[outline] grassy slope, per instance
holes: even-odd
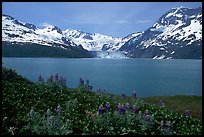
[[[26,116],[32,107],[39,113],[44,114],[49,107],[53,112],[56,107],[59,103],[65,114],[70,112],[66,109],[66,105],[68,101],[77,98],[79,106],[75,111],[77,115],[78,119],[86,119],[86,115],[96,116],[98,109],[99,105],[108,101],[113,109],[116,110],[118,102],[125,103],[129,102],[131,106],[135,100],[131,97],[127,97],[123,99],[119,96],[111,94],[107,94],[103,93],[98,94],[93,92],[87,92],[87,90],[82,88],[76,88],[72,89],[68,88],[61,88],[54,86],[50,86],[35,84],[31,82],[19,75],[8,69],[2,68],[2,86],[3,84],[2,93],[2,100],[3,118],[4,118],[2,123],[3,127],[3,133],[8,134],[6,128],[14,126],[19,128],[15,131],[19,134],[22,127],[25,123],[22,119]],[[190,109],[195,115],[202,113],[201,106],[202,108],[202,101],[201,97],[192,97],[177,96],[173,97],[157,97],[145,98],[144,100],[149,103],[154,103],[158,104],[159,100],[163,98],[165,105],[173,108],[173,110],[183,113],[186,108]],[[75,121],[74,125],[79,125],[78,129],[74,129],[74,133],[82,133],[81,129],[83,128],[83,124],[79,123]],[[144,112],[145,107],[138,109]],[[90,124],[90,130],[93,125]]]
[[[186,110],[189,109],[192,115],[197,116],[201,118],[202,118],[202,96],[185,96],[180,95],[176,96],[164,96],[152,97],[144,98],[145,101],[149,103],[153,103],[154,104],[159,105],[160,98],[161,99],[165,102],[165,106],[166,106],[171,109],[177,112],[182,113]]]

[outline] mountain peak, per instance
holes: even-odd
[[[49,30],[47,31],[52,31],[56,30],[58,33],[62,34],[62,33],[61,29],[54,25],[50,25],[48,26],[45,28],[43,28]]]
[[[6,17],[5,18],[10,20],[14,20],[14,18],[12,16],[4,14],[2,14],[2,17]]]

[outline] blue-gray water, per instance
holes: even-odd
[[[3,66],[16,70],[16,72],[29,79],[35,82],[37,81],[40,74],[46,79],[48,78],[50,74],[55,74],[57,73],[67,78],[67,87],[74,87],[78,86],[80,77],[85,80],[88,79],[94,90],[99,89],[106,89],[110,92],[115,93],[120,95],[123,90],[129,96],[134,89],[137,93],[137,96],[142,97],[154,96],[171,95],[198,95],[202,96],[202,60],[177,59],[175,60],[163,60],[141,59],[98,59],[94,58],[88,59],[81,59],[59,58],[2,58]]]

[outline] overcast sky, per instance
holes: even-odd
[[[124,37],[132,33],[146,30],[154,24],[164,13],[173,8],[181,6],[192,8],[202,7],[202,2],[2,2],[2,13],[9,15],[23,22],[31,23],[35,25],[40,28],[44,27],[48,25],[55,25],[63,30],[68,29],[77,29],[85,32],[92,33],[99,33],[115,37]]]

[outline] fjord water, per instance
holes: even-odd
[[[202,60],[180,59],[163,60],[143,59],[109,59],[87,58],[77,59],[79,58],[2,58],[3,66],[13,69],[18,73],[32,81],[37,82],[40,74],[46,79],[48,78],[50,74],[57,74],[61,75],[67,79],[67,87],[77,87],[79,83],[79,78],[90,81],[90,85],[92,85],[94,90],[99,89],[106,89],[110,92],[116,94],[121,94],[122,91],[126,92],[127,95],[131,95],[131,93],[134,89],[137,93],[137,96],[142,97],[157,96],[161,96],[165,95],[169,96],[174,95],[197,95],[202,96]]]

